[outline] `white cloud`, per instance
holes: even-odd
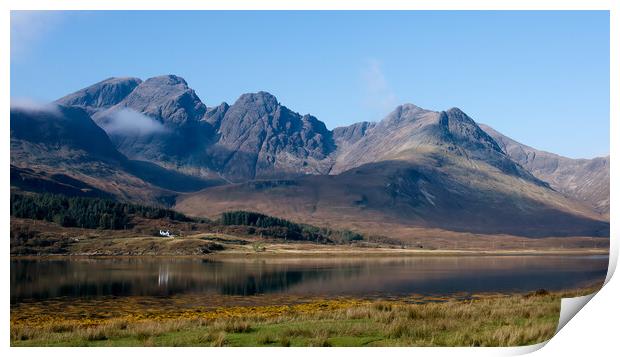
[[[165,132],[166,128],[163,124],[156,120],[147,116],[130,109],[122,109],[113,113],[107,117],[105,122],[101,125],[104,130],[110,134],[138,135],[139,136]]]
[[[11,45],[11,59],[27,54],[38,42],[43,40],[47,34],[51,32],[60,23],[62,16],[62,11],[35,11],[13,10],[10,17]]]
[[[365,99],[365,104],[372,109],[381,111],[386,113],[394,109],[398,103],[398,99],[397,97],[391,88],[382,70],[381,62],[375,59],[369,59],[366,63],[361,73],[363,82],[364,82],[366,94]]]
[[[28,111],[41,111],[48,112],[56,114],[60,114],[60,112],[57,105],[53,103],[49,103],[41,102],[34,100],[30,98],[10,98],[10,105],[11,109],[18,109]]]

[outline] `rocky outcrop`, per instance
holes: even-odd
[[[218,170],[231,180],[244,180],[262,177],[273,177],[283,175],[316,174],[328,173],[329,167],[329,156],[335,149],[332,134],[321,121],[310,115],[301,115],[280,104],[274,96],[266,92],[243,94],[232,106],[222,105],[209,111],[204,120],[212,125],[215,133],[214,144],[207,152],[210,157],[212,167]]]
[[[368,122],[360,122],[347,126],[334,128],[332,132],[333,133],[333,137],[339,149],[350,145],[355,143],[364,137],[376,124],[375,122]]]

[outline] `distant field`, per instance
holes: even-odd
[[[522,295],[483,295],[461,300],[456,297],[430,302],[403,299],[374,301],[350,299],[315,300],[291,305],[280,303],[264,306],[233,306],[207,309],[193,308],[166,308],[158,303],[147,309],[137,298],[123,298],[107,303],[104,312],[96,301],[87,308],[82,303],[79,307],[64,309],[62,314],[55,314],[44,306],[26,303],[11,308],[11,346],[510,346],[536,344],[552,338],[557,326],[562,297],[578,296],[594,292],[597,288],[559,292],[540,291]]]

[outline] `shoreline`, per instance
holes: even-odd
[[[367,248],[337,249],[329,248],[307,250],[291,249],[281,249],[269,251],[256,252],[248,250],[234,249],[226,250],[204,254],[135,254],[130,252],[125,254],[108,254],[86,253],[27,255],[10,255],[10,259],[35,259],[58,258],[134,258],[138,257],[147,258],[207,258],[217,260],[248,258],[330,258],[343,257],[358,258],[403,257],[482,256],[590,256],[609,255],[609,249],[559,249],[537,250],[530,249],[520,250],[435,250],[388,248]]]
[[[210,256],[217,258],[260,257],[339,257],[404,257],[427,256],[566,256],[564,255],[572,256],[576,255],[583,256],[609,255],[609,250],[601,249],[590,249],[578,250],[574,249],[560,250],[461,250],[423,250],[391,248],[365,248],[361,249],[331,249],[306,251],[296,250],[286,250],[267,252],[261,252],[257,253],[253,252],[225,251],[214,253]]]

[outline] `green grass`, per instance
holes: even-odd
[[[561,297],[581,295],[591,292],[583,290],[570,292],[504,296],[486,296],[464,301],[452,300],[420,304],[412,304],[405,301],[321,300],[289,306],[274,306],[232,307],[198,313],[180,311],[177,315],[149,313],[138,318],[122,317],[83,321],[55,316],[49,319],[33,313],[29,318],[24,307],[22,318],[18,318],[21,310],[11,309],[11,346],[286,346],[513,346],[540,343],[552,337],[557,326]]]

